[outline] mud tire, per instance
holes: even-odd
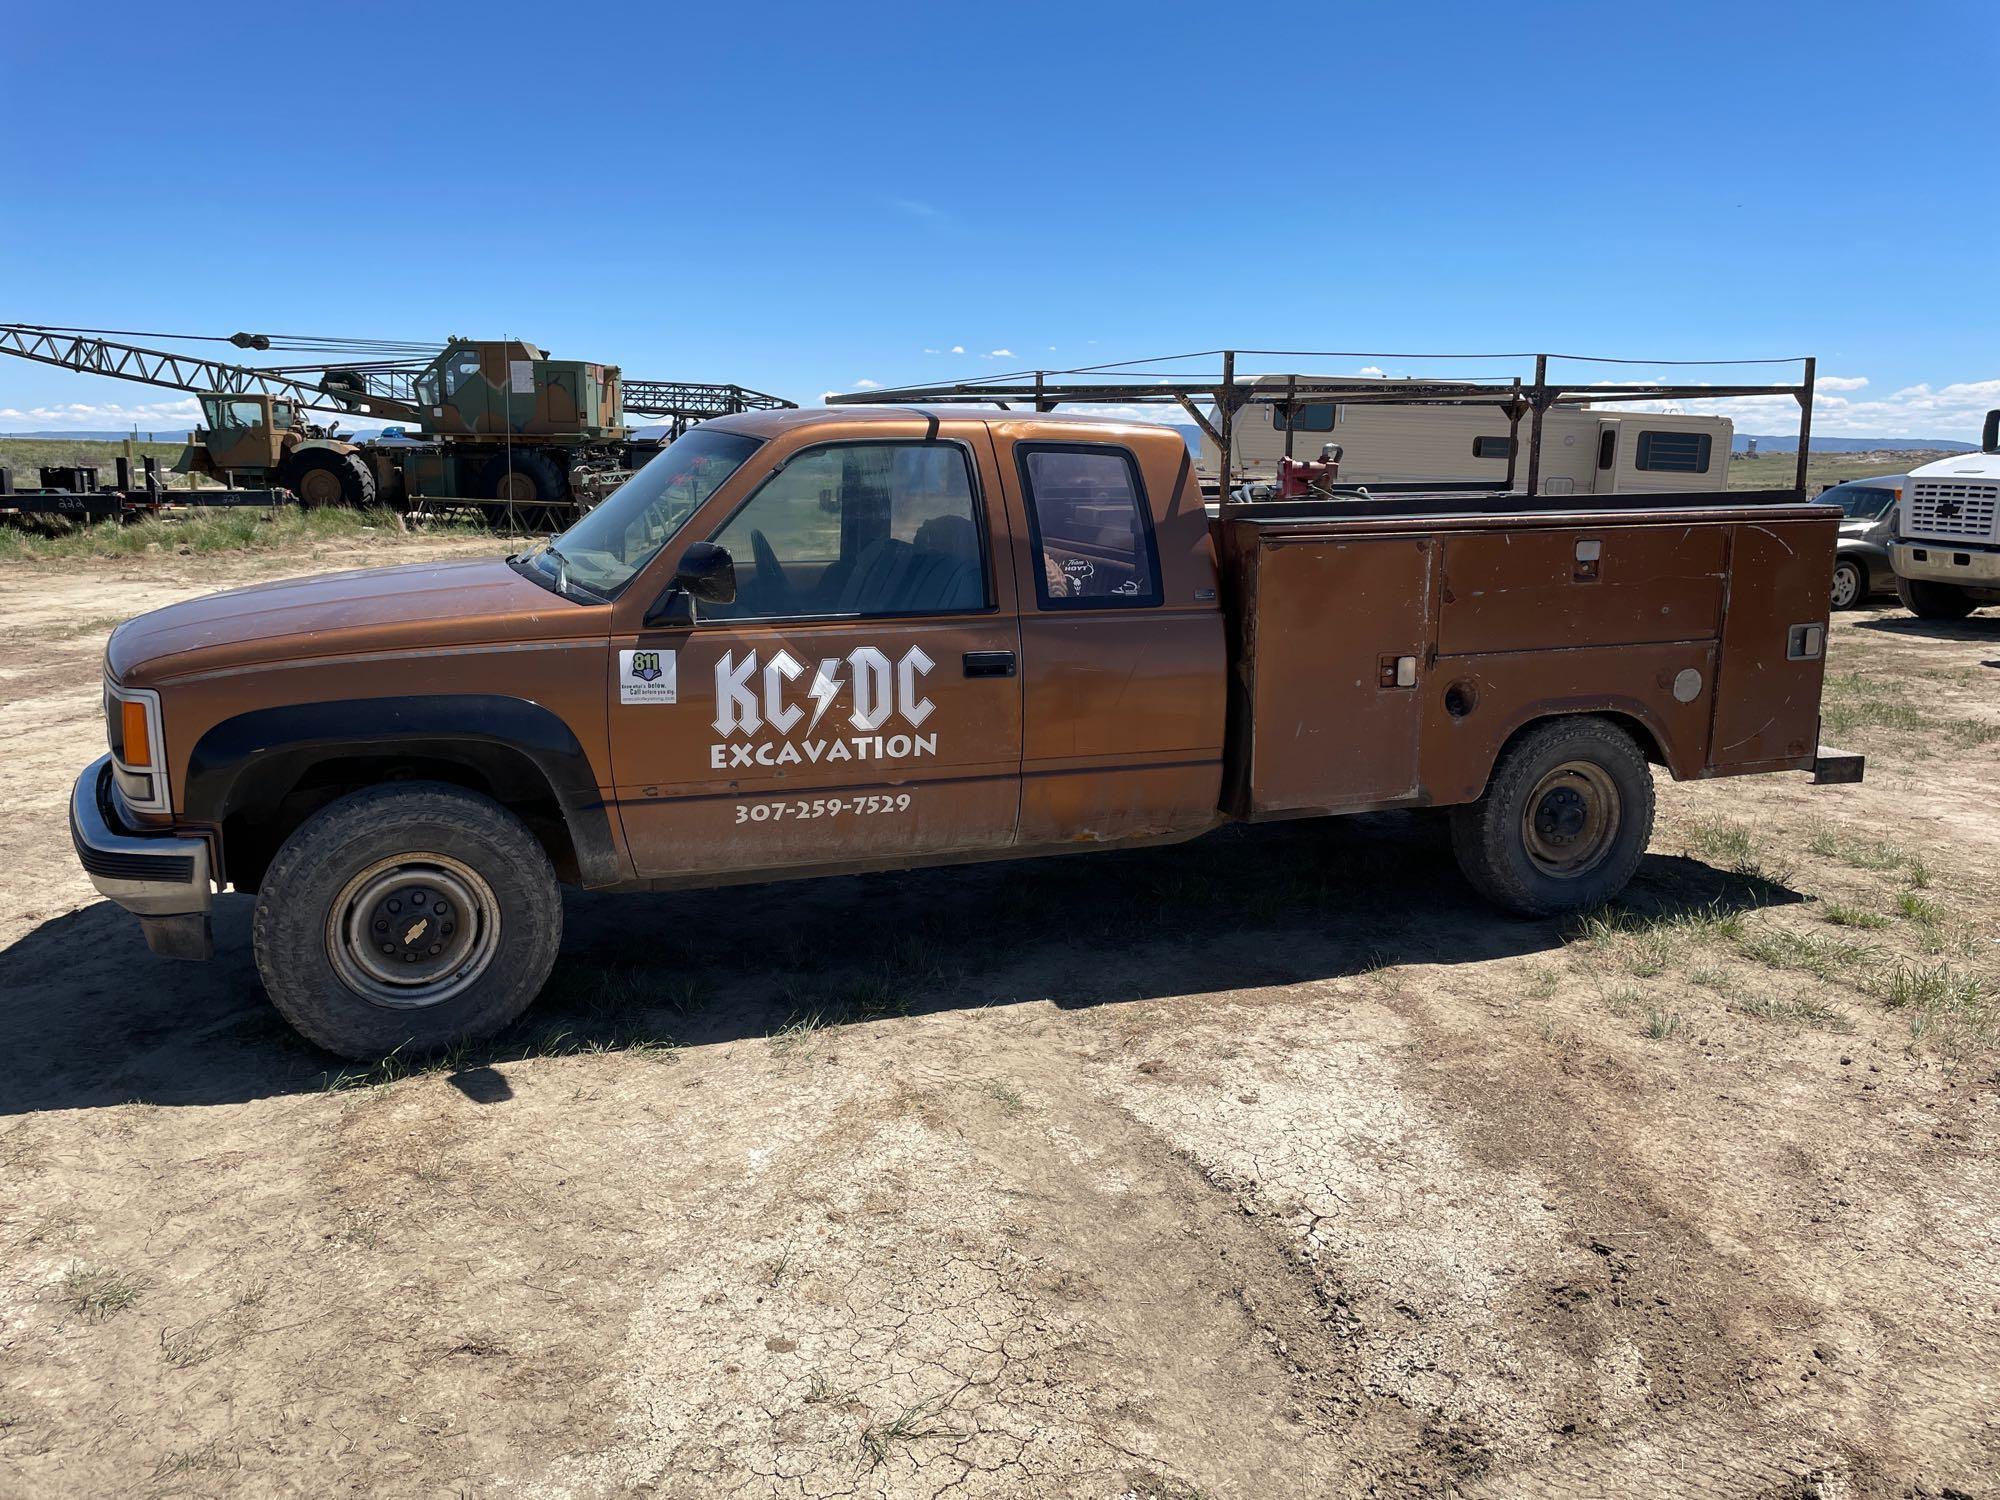
[[[446,784],[413,782],[368,788],[341,798],[308,817],[282,845],[261,882],[252,925],[257,966],[272,1003],[303,1036],[331,1052],[356,1060],[415,1056],[491,1034],[518,1017],[538,994],[554,963],[562,933],[562,903],[554,869],[539,842],[513,814],[483,796]],[[383,861],[420,852],[454,862],[474,873],[493,903],[496,920],[491,952],[466,989],[413,1009],[376,1003],[342,978],[334,954],[334,908],[361,873]]]
[[[1961,589],[1953,585],[1897,576],[1896,591],[1905,608],[1920,618],[1935,620],[1957,620],[1967,617],[1978,605]]]
[[[1502,753],[1480,800],[1452,809],[1452,843],[1461,871],[1479,893],[1502,910],[1524,917],[1543,917],[1589,909],[1613,899],[1627,885],[1650,841],[1656,802],[1650,767],[1630,733],[1600,717],[1576,716],[1547,721],[1523,732]],[[1615,792],[1616,805],[1595,861],[1573,874],[1551,874],[1531,853],[1526,832],[1532,799],[1569,765],[1581,766],[1590,782]]]
[[[353,509],[370,509],[376,505],[377,492],[374,473],[361,455],[324,449],[305,449],[295,456],[287,483],[307,509],[341,506]]]

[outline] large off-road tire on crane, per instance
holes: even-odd
[[[1954,585],[1898,576],[1896,580],[1896,591],[1905,608],[1920,618],[1936,620],[1957,620],[1967,617],[1977,606],[1975,601],[1962,590]]]
[[[1452,809],[1452,840],[1460,867],[1471,884],[1492,903],[1518,916],[1541,917],[1584,910],[1610,901],[1628,884],[1650,839],[1656,806],[1649,764],[1631,735],[1618,725],[1595,716],[1572,716],[1545,721],[1522,732],[1500,755],[1481,799]]]
[[[419,1054],[490,1034],[514,1019],[534,1000],[553,966],[560,943],[564,914],[555,872],[541,844],[513,813],[482,795],[441,783],[412,782],[373,786],[333,801],[306,819],[281,846],[260,883],[253,923],[254,952],[268,995],[287,1020],[308,1039],[337,1054],[360,1060]]]
[[[480,491],[496,503],[481,506],[489,525],[497,526],[546,521],[551,515],[542,502],[560,501],[569,489],[565,470],[544,452],[530,447],[499,455],[485,470]]]
[[[377,493],[374,473],[360,454],[329,449],[307,448],[293,454],[284,482],[297,496],[304,507],[310,509],[341,507],[367,509],[375,506]]]

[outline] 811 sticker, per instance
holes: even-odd
[[[622,650],[619,654],[619,682],[620,702],[624,704],[674,704],[677,700],[677,658],[673,652],[654,650]]]

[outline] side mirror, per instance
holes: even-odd
[[[698,541],[689,545],[681,560],[672,585],[700,601],[719,604],[732,603],[738,595],[733,558],[727,549],[710,542]]]
[[[723,604],[734,602],[737,592],[733,558],[727,549],[709,542],[698,541],[689,545],[669,586],[648,612],[644,623],[649,628],[691,628],[696,622],[695,600]]]

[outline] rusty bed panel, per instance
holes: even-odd
[[[1815,755],[1824,671],[1824,644],[1837,533],[1835,525],[1817,520],[1745,522],[1732,528],[1729,594],[1717,671],[1709,770],[1711,774],[1805,767]],[[1815,629],[1818,637],[1801,642],[1796,637]]]
[[[1438,648],[1443,655],[1715,638],[1720,626],[1726,570],[1727,528],[1711,524],[1585,527],[1527,532],[1513,529],[1453,536],[1444,542]]]

